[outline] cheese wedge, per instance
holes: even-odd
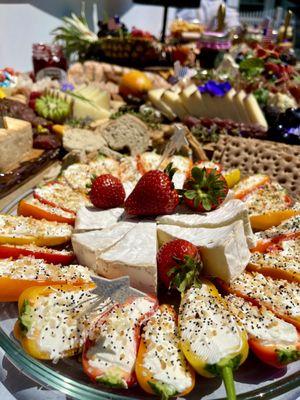
[[[224,111],[224,118],[233,120],[234,121],[239,122],[239,114],[233,99],[236,94],[236,93],[235,89],[231,88],[226,94],[223,98],[223,102],[222,107]]]
[[[92,269],[97,273],[96,262],[97,257],[103,252],[121,240],[126,233],[136,225],[130,222],[120,222],[106,229],[72,234],[72,245],[77,259],[80,264],[88,267]]]
[[[251,123],[260,125],[265,128],[267,129],[268,125],[264,115],[255,97],[252,93],[249,93],[244,99],[244,106],[249,117]]]
[[[250,116],[248,116],[248,114],[245,108],[244,101],[246,94],[243,90],[240,90],[233,98],[233,102],[238,113],[239,117],[239,122],[247,124],[250,124],[251,122]]]
[[[157,277],[156,254],[157,250],[156,229],[156,224],[153,222],[138,222],[120,241],[110,248],[99,255],[96,264],[98,273],[107,278],[112,279],[124,276],[129,276],[130,280],[131,286],[148,294],[155,294],[157,289]]]
[[[165,91],[165,89],[158,88],[160,89],[154,89],[149,91],[148,94],[149,99],[156,108],[164,115],[170,120],[173,121],[176,117],[176,115],[170,107],[162,100],[162,96]]]
[[[87,231],[98,230],[110,227],[120,221],[124,212],[124,208],[115,208],[104,210],[99,209],[92,207],[81,207],[78,211],[76,216],[75,225],[75,232],[83,232]]]
[[[162,96],[162,101],[164,102],[170,107],[174,114],[175,114],[182,120],[188,115],[188,111],[187,110],[184,106],[179,94],[172,90],[166,90]]]
[[[218,277],[228,282],[234,279],[244,271],[250,259],[250,253],[246,239],[242,220],[238,220],[226,226],[219,228],[186,228],[169,225],[162,225],[158,227],[158,240],[160,245],[175,239],[182,239],[190,242],[199,247],[203,263],[203,273],[208,276]]]
[[[179,95],[184,106],[186,108],[190,115],[196,115],[194,114],[197,110],[197,107],[195,107],[195,104],[193,100],[192,99],[192,95],[198,91],[198,89],[196,85],[195,84],[191,84],[182,90]]]
[[[215,97],[214,97],[207,93],[205,93],[201,95],[203,103],[206,113],[205,117],[211,118],[218,117],[218,115],[215,103]]]
[[[230,224],[238,220],[242,220],[243,222],[244,230],[248,245],[250,248],[254,247],[256,242],[255,237],[252,231],[246,206],[242,201],[234,199],[226,201],[222,206],[215,210],[207,213],[196,214],[185,209],[181,211],[183,212],[161,216],[156,219],[159,224],[175,225],[183,227],[198,228],[219,228]]]

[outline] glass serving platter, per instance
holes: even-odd
[[[18,315],[17,304],[13,303],[0,303],[0,345],[16,368],[29,377],[46,388],[55,389],[75,399],[86,400],[116,399],[120,400],[157,399],[156,397],[146,394],[138,386],[128,390],[110,389],[99,385],[93,384],[83,372],[80,361],[80,356],[62,360],[57,363],[40,361],[33,358],[25,353],[13,335],[13,327]],[[263,364],[250,353],[246,362],[234,373],[237,396],[240,400],[271,399],[300,386],[300,361],[292,364],[283,370],[274,369]],[[124,277],[114,280],[109,280],[102,278],[95,278],[97,285],[96,291],[105,296],[109,296],[117,301],[123,301],[130,296],[144,294],[130,287],[128,277]],[[183,398],[187,400],[226,400],[224,386],[219,378],[205,379],[198,376],[195,388],[190,394]],[[18,198],[2,210],[2,212],[14,214],[18,203],[21,198]],[[30,191],[22,195],[22,198],[30,196]]]

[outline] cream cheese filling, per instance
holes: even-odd
[[[180,328],[182,341],[189,345],[193,353],[208,364],[214,364],[227,357],[239,352],[242,348],[241,329],[235,319],[211,292],[209,287],[205,283],[199,288],[193,287],[187,292],[181,305],[180,318]]]
[[[180,349],[178,329],[177,328],[176,323],[168,311],[158,309],[148,322],[144,330],[143,337],[146,343],[147,350],[143,359],[143,366],[152,374],[153,378],[174,388],[178,394],[183,392],[192,385],[192,378],[187,365],[184,355]]]
[[[297,329],[291,324],[277,317],[270,311],[263,307],[259,308],[239,297],[232,295],[226,296],[226,298],[229,309],[243,325],[248,334],[251,338],[258,339],[262,342],[263,345],[277,345],[277,347],[283,347],[296,344],[298,340],[298,336]]]
[[[105,374],[109,374],[110,370],[118,369],[129,374],[133,371],[135,364],[137,349],[137,345],[136,330],[139,325],[141,319],[149,312],[153,309],[154,303],[145,297],[140,297],[135,299],[132,303],[127,304],[114,308],[104,322],[99,328],[99,333],[95,343],[88,351],[87,355],[89,366],[101,371]]]

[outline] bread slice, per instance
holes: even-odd
[[[125,114],[116,120],[109,121],[106,125],[100,127],[99,129],[103,137],[106,141],[109,147],[114,150],[119,151],[126,149],[128,149],[131,155],[135,155],[144,152],[148,148],[149,144],[150,137],[147,125],[143,123],[140,119],[134,116],[129,114]]]
[[[79,150],[83,150],[86,152],[91,152],[99,150],[103,147],[105,147],[106,143],[102,136],[100,132],[88,130],[89,129],[72,128],[68,128],[63,136],[63,147],[68,151]]]

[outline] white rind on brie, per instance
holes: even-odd
[[[94,207],[81,207],[78,211],[76,216],[75,225],[75,232],[82,232],[94,230],[98,230],[108,228],[120,221],[124,212],[124,208],[115,208],[104,210],[98,209]]]
[[[175,239],[182,239],[190,242],[199,247],[203,263],[203,271],[205,275],[221,278],[225,281],[231,281],[240,275],[245,269],[250,259],[250,252],[248,248],[244,231],[243,222],[238,220],[229,225],[218,228],[187,228],[169,225],[160,225],[158,228],[158,240],[161,245]]]
[[[255,246],[256,241],[251,226],[246,206],[242,201],[235,199],[224,202],[222,206],[217,209],[210,212],[198,214],[184,210],[184,212],[161,216],[156,219],[159,224],[175,225],[183,227],[198,228],[219,228],[230,224],[238,220],[242,220],[243,222],[244,230],[248,245],[251,248]]]
[[[76,233],[72,235],[72,245],[78,261],[79,263],[92,269],[97,273],[98,271],[96,266],[96,262],[97,256],[115,244],[124,237],[125,234],[135,226],[135,223],[127,222],[120,222],[110,227],[102,230],[98,230],[80,233]]]
[[[157,289],[157,277],[156,254],[157,250],[156,229],[156,222],[138,222],[121,240],[109,249],[101,254],[97,258],[97,269],[98,273],[107,278],[112,279],[128,275],[130,278],[131,286],[149,294],[155,294]]]

